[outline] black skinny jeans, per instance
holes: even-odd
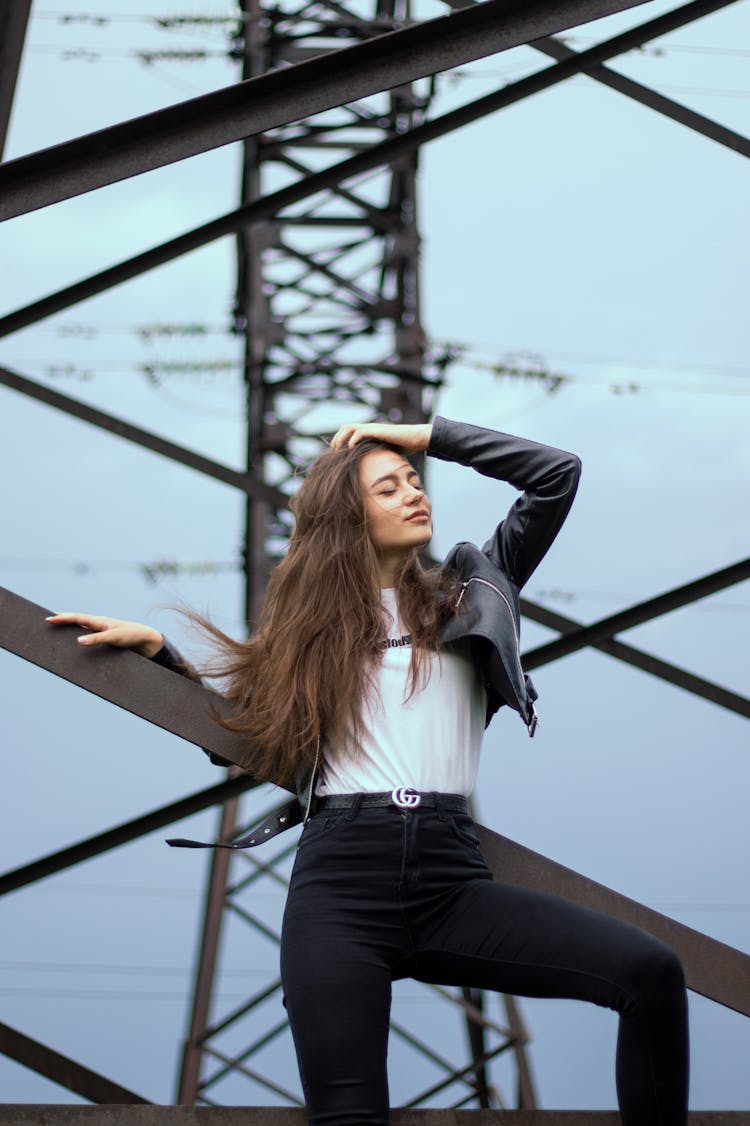
[[[384,1126],[388,1123],[387,1046],[392,980],[408,976],[425,982],[476,987],[522,996],[581,999],[612,1008],[620,1014],[616,1075],[619,1106],[624,1126],[685,1126],[687,1119],[687,1011],[683,969],[672,951],[646,932],[561,899],[496,882],[482,859],[471,818],[441,809],[356,808],[319,812],[305,827],[295,863],[282,931],[282,980],[310,1121],[314,1126]]]

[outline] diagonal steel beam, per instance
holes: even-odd
[[[289,500],[288,496],[280,490],[265,484],[251,473],[240,472],[100,410],[63,394],[8,369],[0,367],[0,384],[72,416],[152,451],[267,502],[275,508],[287,508]]]
[[[484,827],[478,826],[483,855],[489,866],[504,882],[563,897],[642,928],[663,941],[675,951],[682,960],[689,988],[740,1013],[750,1016],[750,956],[707,936],[608,888]]]
[[[659,616],[750,578],[750,557],[737,563],[621,611],[589,626],[579,627],[557,640],[529,651],[523,657],[524,667],[530,669],[557,659],[585,647],[609,640],[619,633],[654,619]]]
[[[44,628],[45,610],[0,587],[0,645],[42,667],[182,737],[205,746],[229,760],[243,744],[241,738],[225,731],[211,718],[222,700],[195,682],[179,677],[135,654],[120,650],[81,652],[72,641],[76,627]],[[707,937],[516,844],[480,826],[485,858],[493,871],[505,881],[552,892],[596,908],[647,929],[669,943],[683,959],[691,989],[750,1016],[750,957]]]
[[[51,1108],[46,1104],[0,1104],[0,1126],[130,1126],[153,1126],[156,1120],[160,1126],[238,1126],[237,1109],[202,1100],[208,1105],[172,1105],[160,1107],[156,1115],[146,1107],[145,1113],[129,1107],[110,1106],[104,1112],[96,1107],[59,1105]],[[621,1119],[617,1111],[539,1110],[532,1115],[526,1110],[480,1111],[450,1108],[444,1109],[391,1109],[389,1126],[620,1126]],[[304,1126],[304,1110],[284,1106],[254,1106],[242,1106],[241,1126]],[[710,1111],[690,1111],[685,1121],[687,1126],[748,1126],[748,1111]]]
[[[50,611],[0,586],[0,647],[44,669],[213,753],[232,764],[240,765],[247,750],[246,742],[241,736],[227,730],[216,721],[216,715],[227,715],[227,702],[220,696],[187,677],[180,676],[130,651],[105,647],[84,649],[74,641],[80,627],[63,625],[52,627],[44,621]]]
[[[252,224],[275,217],[279,211],[321,192],[334,188],[347,180],[408,155],[420,146],[581,73],[585,66],[616,56],[710,12],[729,5],[737,0],[695,0],[693,2],[595,46],[573,58],[538,72],[356,155],[214,220],[10,313],[0,319],[0,337],[6,336],[181,256]]]
[[[706,700],[736,713],[750,719],[750,699],[687,671],[671,663],[664,661],[627,644],[612,640],[595,643],[592,647]],[[521,609],[524,616],[562,634],[567,634],[582,629],[581,623],[522,598]],[[528,667],[525,657],[523,662]]]
[[[750,139],[708,118],[653,90],[602,65],[601,59],[614,57],[609,53],[598,60],[591,56],[591,61],[580,72],[681,124],[745,156],[750,156]],[[643,46],[645,42],[663,35],[738,1],[736,0],[709,0],[709,3],[691,3],[624,34],[622,46],[618,54]],[[572,60],[580,54],[555,37],[542,37],[529,45],[559,62]],[[444,0],[453,10],[461,10],[474,5],[477,0]],[[658,25],[659,31],[655,34],[646,30]],[[647,38],[643,38],[642,32],[647,32]]]
[[[93,1071],[51,1048],[0,1022],[0,1053],[49,1079],[60,1086],[96,1104],[116,1104],[151,1105],[149,1101]],[[41,1122],[47,1116],[43,1114],[37,1121]]]
[[[228,780],[161,807],[29,863],[0,875],[0,896],[22,888],[136,839],[210,807],[230,800],[259,784],[248,775],[244,774],[236,778]]]
[[[24,43],[31,7],[31,0],[13,0],[0,6],[0,161],[4,151],[23,50]]]
[[[746,157],[750,157],[750,139],[716,122],[645,86],[600,64],[589,64],[584,69],[584,73],[593,79],[623,94],[657,112]],[[579,54],[565,44],[550,36],[533,42],[533,46],[541,52],[558,61],[569,60]]]
[[[486,0],[477,6],[380,36],[235,85],[0,165],[0,219],[10,218],[356,100],[590,21],[638,6],[646,0]]]

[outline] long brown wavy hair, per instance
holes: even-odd
[[[247,757],[242,766],[255,776],[293,789],[298,773],[313,766],[318,748],[325,739],[333,746],[347,735],[359,746],[363,733],[363,703],[385,643],[377,555],[368,534],[358,468],[364,456],[376,449],[402,450],[368,438],[351,449],[326,451],[316,459],[289,505],[296,519],[287,554],[271,575],[257,629],[247,642],[234,640],[206,619],[190,615],[217,645],[218,658],[203,671],[209,676],[226,678],[224,692],[234,706],[230,717],[220,720],[226,727],[247,736]],[[395,582],[400,614],[412,637],[408,697],[425,685],[430,675],[430,653],[439,650],[441,622],[456,608],[459,590],[455,576],[437,567],[424,568],[415,549],[405,559]]]

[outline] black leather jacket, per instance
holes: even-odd
[[[521,667],[519,639],[520,629],[519,593],[548,550],[567,515],[575,495],[580,474],[580,460],[574,455],[520,438],[437,417],[427,455],[459,463],[492,478],[508,482],[523,492],[481,550],[468,541],[455,544],[443,563],[459,573],[464,587],[459,612],[443,629],[442,638],[446,644],[466,636],[478,640],[479,665],[488,695],[488,723],[499,707],[506,703],[520,714],[533,736],[536,725],[534,704],[537,694]]]
[[[532,737],[538,723],[534,703],[538,695],[521,666],[519,592],[543,558],[563,524],[575,495],[580,474],[580,461],[575,455],[538,443],[472,425],[435,418],[427,456],[467,466],[488,477],[508,482],[523,492],[481,549],[468,541],[455,544],[443,564],[457,572],[463,587],[457,612],[444,625],[441,634],[443,645],[468,640],[487,693],[487,723],[504,703],[518,712]],[[305,819],[312,809],[316,771],[298,778],[297,799],[283,806],[232,847],[250,847]],[[166,651],[155,658],[175,668]]]

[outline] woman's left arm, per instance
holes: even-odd
[[[581,467],[580,459],[576,455],[542,444],[480,427],[435,417],[427,453],[432,457],[469,466],[486,476],[508,482],[523,492],[482,549],[520,589],[541,561],[557,535],[568,513],[576,493]]]
[[[79,612],[65,612],[51,615],[45,620],[52,625],[77,624],[90,632],[77,637],[78,644],[83,647],[90,647],[104,644],[132,650],[162,666],[189,678],[200,681],[200,676],[196,671],[167,640],[160,631],[144,623]]]
[[[91,631],[76,638],[81,647],[90,647],[103,644],[130,649],[149,658],[154,658],[164,645],[164,637],[160,632],[146,624],[103,616],[77,612],[56,613],[46,618],[47,622],[54,625],[65,624],[75,624]]]

